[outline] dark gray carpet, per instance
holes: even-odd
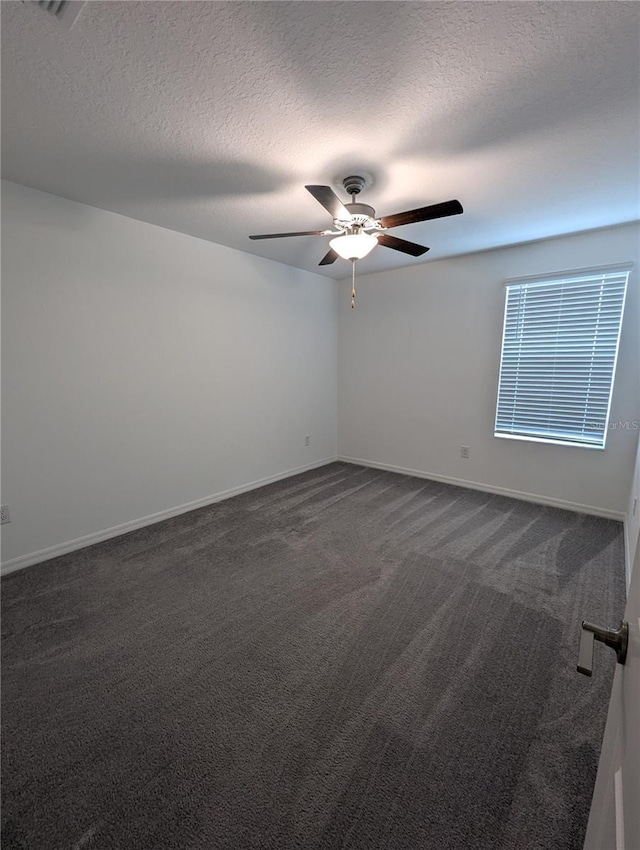
[[[614,653],[598,644],[592,680],[575,673],[580,619],[616,625],[623,609],[623,539],[619,523],[371,469],[337,463],[10,575],[3,582],[3,850],[153,848],[453,850],[563,850],[582,846],[615,661]]]

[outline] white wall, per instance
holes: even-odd
[[[12,568],[60,551],[71,541],[336,456],[336,284],[325,278],[158,227],[4,182],[2,233],[2,503],[9,503],[12,522],[2,528],[3,565]],[[311,435],[311,447],[304,448],[304,434]]]
[[[340,289],[338,410],[339,457],[407,470],[502,491],[513,491],[546,500],[622,515],[627,509],[638,432],[634,430],[610,430],[605,451],[493,438],[493,432],[504,306],[504,279],[511,277],[630,261],[636,264],[631,274],[610,421],[640,420],[637,352],[640,345],[637,323],[640,227],[631,225],[413,266],[397,271],[359,276],[356,311],[349,310],[349,286],[344,282]],[[460,446],[470,446],[470,459],[461,459]]]

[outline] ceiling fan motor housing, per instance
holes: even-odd
[[[344,205],[351,215],[350,221],[342,223],[351,226],[349,227],[357,226],[361,228],[370,228],[377,227],[380,225],[376,220],[374,208],[366,204],[358,203],[351,203]]]
[[[366,204],[360,203],[350,203],[344,205],[350,214],[350,219],[346,221],[335,219],[334,222],[338,227],[348,232],[357,232],[367,229],[379,228],[380,224],[377,220],[374,208]],[[365,177],[357,175],[353,175],[344,178],[342,182],[346,192],[353,197],[357,195],[363,189],[367,182]]]

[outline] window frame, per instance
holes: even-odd
[[[634,267],[632,262],[603,265],[540,274],[509,278],[504,281],[504,310],[500,353],[498,368],[498,380],[495,409],[493,436],[498,439],[513,440],[604,451],[606,447],[621,337],[630,275]],[[608,274],[626,275],[621,307],[618,331],[612,367],[606,416],[602,438],[602,444],[539,434],[528,434],[510,433],[498,430],[498,423],[503,375],[503,363],[504,359],[510,287],[526,284],[564,283],[574,278],[576,282],[585,277],[600,277]]]

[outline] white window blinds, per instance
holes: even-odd
[[[495,435],[546,440],[604,448],[627,283],[631,265],[563,274],[562,276],[507,282],[507,291],[495,431]]]

